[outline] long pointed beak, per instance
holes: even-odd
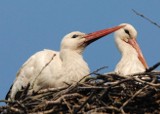
[[[125,26],[126,25],[122,25],[120,26],[116,26],[114,27],[101,30],[87,34],[83,37],[87,39],[86,40],[85,42],[90,43],[99,39],[102,38],[102,37],[107,35]]]
[[[138,55],[138,57],[139,59],[146,69],[148,69],[148,66],[146,61],[139,46],[135,38],[131,38],[133,39],[129,39],[128,43],[137,51]]]

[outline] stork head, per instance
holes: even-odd
[[[120,29],[115,32],[115,37],[117,38],[118,37],[122,40],[126,42],[128,42],[129,39],[136,39],[137,37],[137,32],[135,28],[131,25],[126,23],[121,24],[119,25],[124,25],[124,27]]]
[[[83,47],[82,45],[84,45],[85,39],[83,36],[85,36],[85,33],[79,32],[80,31],[75,31],[70,33],[65,36],[64,37],[61,43],[61,49],[74,50],[72,51],[81,50],[83,49]]]
[[[137,32],[135,28],[131,25],[126,23],[122,23],[124,24],[120,24],[120,26],[124,25],[124,27],[120,29],[115,32],[115,40],[118,47],[123,54],[125,50],[129,50],[130,48],[134,49],[137,54],[138,58],[147,70],[148,66],[144,57],[143,56],[142,52],[136,40],[137,36]],[[132,53],[134,52],[129,52]]]
[[[101,30],[87,34],[77,31],[73,32],[70,33],[65,36],[64,37],[61,43],[61,50],[64,49],[66,49],[76,51],[80,53],[83,52],[84,48],[90,44],[91,43],[103,37],[104,36],[105,36],[123,27],[123,24],[122,26],[118,26],[111,28]]]

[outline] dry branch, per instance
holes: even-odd
[[[122,76],[118,74],[114,73],[108,74],[102,74],[98,73],[100,69],[90,74],[96,75],[93,77],[87,77],[87,80],[83,82],[80,81],[67,87],[61,88],[51,88],[39,91],[30,96],[26,94],[27,91],[25,87],[16,101],[11,101],[1,100],[0,102],[7,102],[6,106],[0,106],[0,113],[6,114],[10,113],[15,114],[21,114],[25,113],[34,114],[38,113],[41,114],[50,114],[54,113],[69,114],[97,113],[124,113],[122,114],[129,113],[156,113],[160,112],[160,71],[154,71],[160,64],[158,63],[144,72],[128,75],[126,76]],[[150,78],[148,80],[142,79],[146,77]]]
[[[149,18],[140,13],[133,9],[131,10],[137,15],[143,18],[148,21],[152,24],[158,27],[159,29],[160,27],[160,25],[153,21]]]

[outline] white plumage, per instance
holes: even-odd
[[[123,27],[124,26],[118,26],[116,27],[102,30],[88,34],[83,33],[79,32],[74,32],[70,33],[64,37],[61,43],[61,47],[60,52],[58,52],[50,50],[45,50],[38,52],[29,58],[23,65],[20,69],[12,86],[5,99],[9,99],[13,100],[17,98],[15,98],[16,93],[22,89],[22,88],[27,86],[30,82],[30,89],[29,93],[39,91],[40,89],[54,87],[62,87],[66,85],[65,82],[69,84],[76,82],[83,78],[84,76],[89,74],[90,70],[87,64],[84,60],[82,54],[86,46],[98,39]]]
[[[129,24],[125,23],[120,25],[124,25],[126,26],[120,29],[115,32],[115,41],[118,48],[121,53],[122,56],[121,59],[117,65],[115,69],[115,72],[120,74],[122,75],[126,75],[134,73],[142,72],[146,70],[148,68],[147,64],[145,60],[138,44],[136,41],[137,36],[137,32],[133,26]]]

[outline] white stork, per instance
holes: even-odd
[[[84,60],[82,54],[86,46],[100,38],[113,32],[123,27],[124,26],[118,26],[111,28],[102,30],[87,34],[80,32],[72,32],[66,35],[63,39],[61,43],[61,47],[59,52],[51,50],[45,50],[38,52],[30,57],[23,65],[18,72],[15,80],[6,97],[6,99],[15,100],[16,98],[16,93],[29,84],[30,84],[30,88],[29,88],[31,92],[36,92],[40,90],[40,89],[66,86],[65,82],[69,84],[76,82],[83,78],[84,76],[89,74],[90,72],[89,68],[87,64]]]
[[[122,56],[121,59],[117,65],[115,69],[115,72],[122,75],[127,75],[131,74],[145,71],[148,67],[148,66],[144,57],[143,56],[142,52],[136,40],[137,36],[137,32],[133,26],[129,24],[125,23],[124,24],[120,24],[122,25],[120,26],[125,25],[124,27],[118,30],[114,33],[115,37],[115,41],[118,48],[121,53]]]

